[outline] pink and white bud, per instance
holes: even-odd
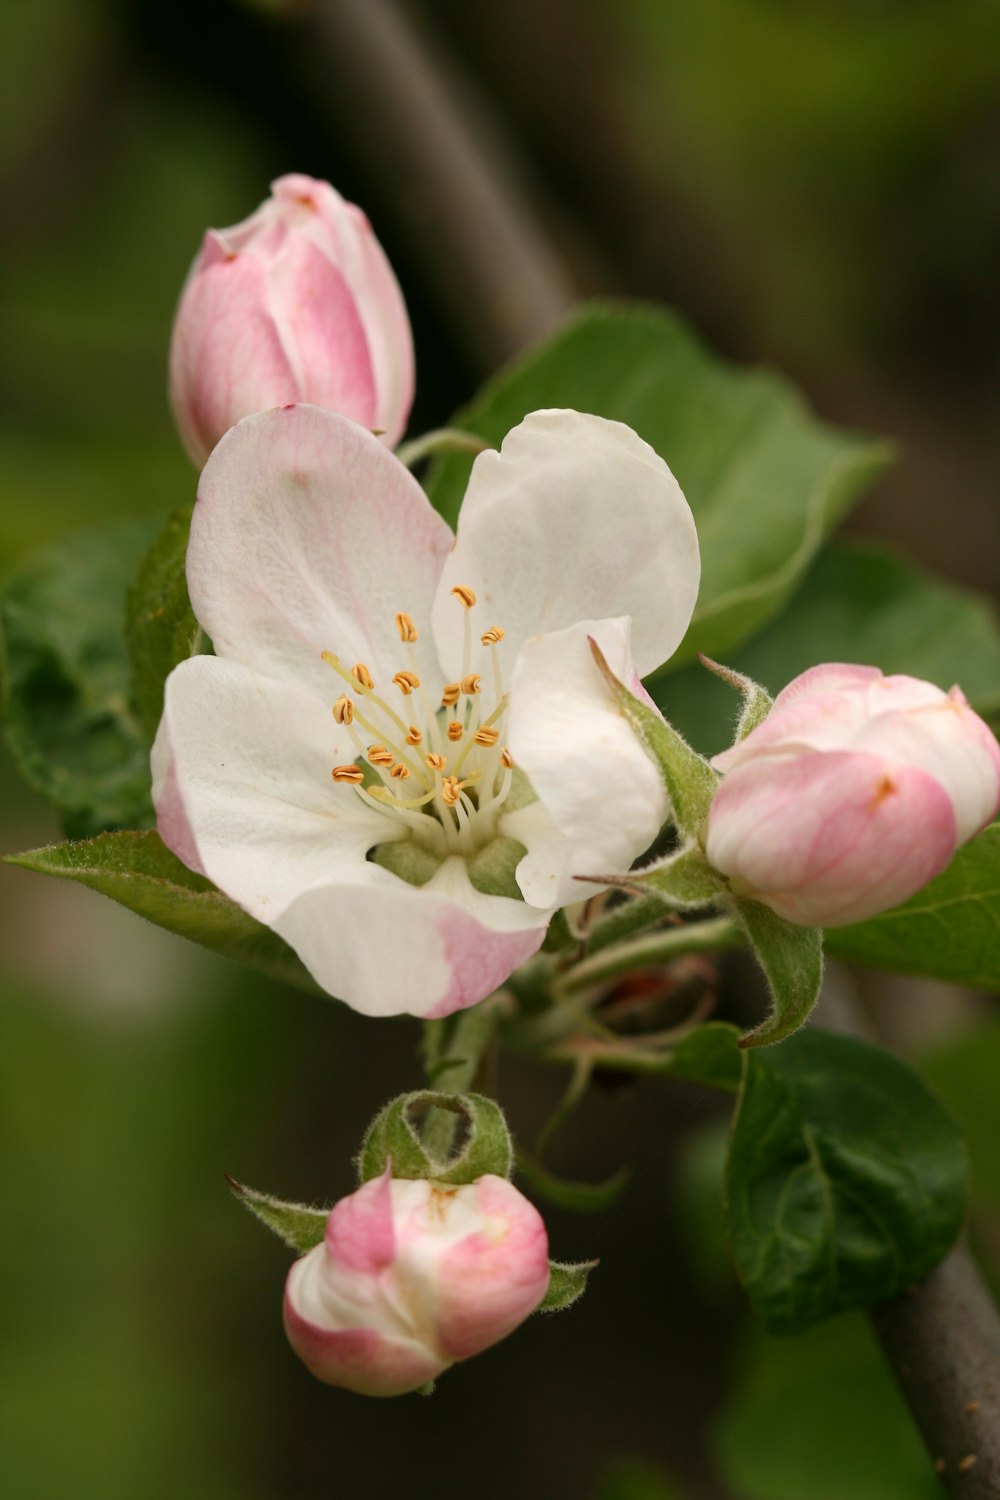
[[[785,918],[804,925],[839,926],[867,919],[909,898],[948,865],[957,848],[988,824],[1000,808],[1000,746],[957,687],[946,693],[931,684],[903,675],[886,677],[875,667],[827,664],[801,674],[779,694],[768,717],[741,742],[714,758],[713,765],[724,774],[710,809],[705,850],[711,865],[728,878],[735,893],[763,902]]]
[[[411,331],[401,292],[387,259],[362,211],[343,200],[329,184],[295,173],[274,181],[271,196],[248,219],[228,229],[208,231],[183,289],[174,324],[170,356],[170,398],[185,448],[200,468],[222,435],[245,415],[303,401],[337,411],[395,443],[404,430],[413,395],[414,367]]]
[[[453,1363],[479,1353],[510,1333],[535,1310],[546,1292],[550,1274],[545,1226],[536,1209],[505,1179],[487,1174],[469,1185],[450,1187],[423,1180],[392,1180],[388,1170],[333,1207],[323,1241],[292,1265],[286,1286],[283,1320],[292,1347],[314,1375],[324,1382],[371,1396],[393,1396],[412,1391],[437,1378]]]

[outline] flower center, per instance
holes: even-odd
[[[514,763],[501,737],[508,702],[498,650],[505,636],[501,626],[491,625],[473,642],[472,615],[477,603],[474,591],[462,584],[451,591],[464,615],[464,640],[461,678],[445,686],[439,703],[433,703],[418,673],[414,646],[419,636],[411,615],[397,612],[394,623],[408,661],[390,680],[406,704],[402,715],[379,689],[368,666],[361,661],[347,669],[331,651],[322,657],[349,687],[333,704],[333,719],[347,731],[358,753],[352,763],[332,767],[333,782],[348,785],[364,802],[396,825],[385,838],[399,840],[401,823],[407,836],[439,861],[456,853],[472,859],[497,837],[497,822],[514,782]]]

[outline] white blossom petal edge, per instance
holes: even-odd
[[[167,680],[164,713],[153,751],[153,792],[161,835],[171,850],[289,942],[321,986],[364,1014],[442,1016],[483,999],[540,946],[554,910],[591,892],[573,877],[625,871],[655,837],[666,811],[658,778],[621,719],[589,653],[588,636],[597,640],[622,679],[633,684],[675,651],[691,618],[700,577],[697,537],[689,508],[667,465],[625,425],[567,410],[534,412],[474,465],[455,538],[415,480],[378,439],[347,419],[315,406],[294,406],[245,418],[221,440],[203,471],[186,565],[192,605],[217,654],[183,662]]]

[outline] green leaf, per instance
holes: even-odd
[[[671,726],[630,691],[613,673],[596,641],[591,638],[590,645],[595,662],[605,679],[622,714],[659,770],[678,826],[685,835],[697,836],[703,828],[719,778],[704,759],[695,752]]]
[[[156,832],[108,832],[89,840],[49,846],[6,858],[8,863],[80,883],[109,897],[158,925],[275,979],[315,993],[321,991],[292,950],[273,932],[249,916],[205,878],[187,869],[163,844]]]
[[[601,1478],[594,1500],[689,1500],[693,1492],[684,1487],[671,1475],[642,1459],[630,1457],[619,1457],[611,1460]]]
[[[517,1155],[517,1169],[533,1190],[558,1207],[580,1212],[603,1212],[617,1200],[631,1178],[631,1169],[622,1168],[610,1177],[599,1183],[584,1183],[561,1178],[521,1151]]]
[[[920,1078],[897,1057],[860,1041],[809,1029],[764,1054],[745,1052],[744,1078],[732,1131],[726,1181],[728,1227],[737,1268],[753,1305],[772,1332],[796,1332],[842,1309],[875,1303],[900,1294],[940,1262],[962,1229],[967,1190],[967,1156],[961,1132]]]
[[[301,1254],[313,1248],[323,1240],[330,1210],[284,1201],[244,1185],[227,1175],[227,1181],[235,1197],[287,1245]]]
[[[563,1310],[569,1307],[581,1297],[586,1287],[589,1275],[598,1265],[597,1260],[578,1263],[561,1263],[550,1261],[550,1279],[545,1296],[536,1311],[543,1313],[549,1313]]]
[[[932,1040],[928,1051],[921,1051],[917,1061],[920,1072],[954,1116],[964,1131],[971,1160],[974,1226],[978,1208],[990,1216],[983,1222],[992,1241],[992,1224],[1000,1209],[1000,1154],[997,1150],[997,1081],[1000,1076],[1000,1014],[967,1015],[954,1031],[950,1026]]]
[[[991,990],[1000,990],[1000,823],[995,823],[957,852],[948,869],[902,906],[863,923],[826,931],[826,947],[831,953],[879,968],[943,979]]]
[[[69,836],[84,837],[110,828],[149,826],[152,821],[148,745],[130,708],[127,652],[123,632],[126,589],[152,534],[150,523],[131,520],[112,524],[100,532],[78,535],[37,555],[8,579],[0,596],[0,621],[5,644],[6,735],[16,762],[27,780],[58,807]]]
[[[781,1041],[802,1026],[818,1000],[823,974],[823,934],[820,929],[801,926],[787,921],[762,904],[743,898],[731,898],[732,909],[747,936],[768,983],[772,999],[772,1008],[763,1022],[741,1038],[741,1047],[759,1047]]]
[[[1000,625],[990,600],[937,577],[878,545],[836,542],[824,548],[789,607],[774,622],[741,647],[730,660],[738,670],[776,693],[803,670],[823,662],[844,661],[875,665],[887,673],[903,673],[930,681],[945,690],[958,682],[978,712],[990,716],[1000,711]],[[732,698],[726,687],[696,665],[659,678],[652,695],[684,736],[707,755],[721,751],[731,738],[724,728],[734,720]]]
[[[164,681],[175,666],[202,648],[203,635],[191,609],[186,580],[185,564],[192,509],[190,505],[173,512],[143,559],[128,592],[126,624],[131,663],[131,696],[138,720],[148,740],[152,743],[162,714]]]
[[[568,407],[622,421],[636,430],[670,465],[691,505],[699,531],[703,569],[699,604],[679,657],[723,653],[766,621],[792,593],[823,538],[892,455],[886,444],[834,430],[813,418],[791,386],[770,373],[733,368],[709,352],[674,314],[651,306],[594,304],[583,308],[558,334],[492,380],[453,424],[497,444],[530,411],[545,407]],[[450,522],[456,521],[472,460],[453,455],[438,463],[426,484],[432,502]]]
[[[678,1042],[661,1070],[666,1074],[727,1092],[738,1093],[742,1078],[742,1064],[739,1045],[739,1028],[724,1022],[706,1022],[694,1028]]]

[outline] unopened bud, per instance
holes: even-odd
[[[804,672],[779,694],[769,715],[745,738],[714,759],[713,765],[724,774],[711,803],[705,848],[709,862],[727,878],[734,892],[765,904],[790,921],[820,927],[845,925],[866,919],[903,902],[946,867],[957,848],[990,822],[1000,806],[1000,746],[957,688],[947,694],[929,683],[902,675],[885,677],[874,667],[828,664]]]
[[[543,1301],[550,1278],[546,1229],[536,1209],[504,1178],[488,1174],[464,1186],[449,1186],[423,1179],[393,1180],[389,1168],[333,1207],[323,1241],[294,1263],[287,1280],[284,1309],[285,1329],[293,1348],[314,1375],[326,1383],[374,1396],[390,1396],[416,1390],[439,1377],[451,1364],[479,1353],[512,1332]]]
[[[413,393],[412,339],[404,303],[391,268],[362,211],[342,199],[328,183],[294,173],[276,180],[270,197],[248,219],[226,230],[208,231],[182,293],[174,325],[170,359],[171,398],[182,439],[193,460],[201,467],[222,435],[244,416],[278,406],[307,402],[337,411],[381,435],[393,446],[404,429]]]

